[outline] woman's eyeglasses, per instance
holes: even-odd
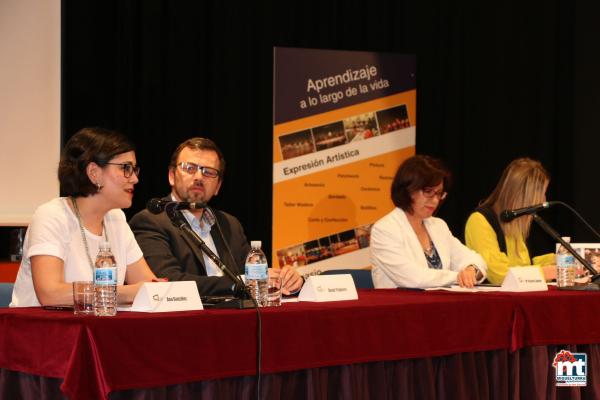
[[[114,163],[108,162],[105,164],[120,166],[123,172],[125,178],[130,178],[135,172],[136,177],[139,177],[140,171],[140,167],[136,165],[135,166],[131,163]]]
[[[433,188],[427,187],[422,189],[421,190],[421,191],[424,196],[425,197],[430,199],[436,197],[441,201],[445,199],[447,196],[447,192],[446,192],[442,190],[437,191]]]

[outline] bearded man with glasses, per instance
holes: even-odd
[[[156,275],[174,281],[195,280],[201,295],[232,295],[233,284],[210,258],[204,254],[196,244],[188,240],[171,222],[166,213],[153,214],[145,209],[134,216],[129,222],[132,229],[149,265]],[[225,166],[225,160],[221,151],[211,139],[196,137],[187,140],[178,146],[171,158],[168,175],[172,191],[164,200],[171,201],[179,201],[208,204],[212,197],[218,194],[222,183]],[[236,274],[244,274],[246,256],[250,250],[250,246],[239,221],[233,216],[220,210],[208,207],[197,209],[177,211],[182,213],[190,227],[201,237],[210,249],[218,255],[222,262]],[[282,293],[287,294],[294,293],[301,288],[303,280],[294,268],[288,266],[278,270],[270,269],[270,274],[280,274],[282,281]]]

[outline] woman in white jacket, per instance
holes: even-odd
[[[446,223],[433,215],[446,197],[450,174],[440,161],[429,156],[417,155],[404,161],[397,171],[392,183],[391,196],[396,208],[374,224],[371,234],[371,257],[373,282],[376,288],[393,288],[397,287],[422,288],[444,286],[456,283],[463,287],[472,287],[486,277],[486,264],[480,255],[464,246],[450,231]]]

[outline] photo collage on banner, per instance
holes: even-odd
[[[416,60],[414,56],[399,54],[287,48],[276,47],[274,52],[273,229],[273,248],[272,261],[274,266],[293,265],[302,274],[310,274],[317,270],[369,267],[369,252],[370,230],[373,223],[393,209],[390,188],[395,171],[402,161],[415,153],[416,113]]]

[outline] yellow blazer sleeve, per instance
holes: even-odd
[[[501,284],[510,266],[509,259],[506,253],[501,252],[495,231],[482,214],[478,212],[474,212],[468,218],[465,229],[465,240],[467,246],[481,255],[486,262],[488,267],[487,276],[489,281],[494,284]]]
[[[555,258],[555,254],[553,253],[548,253],[539,256],[533,257],[532,261],[534,264],[543,266],[546,265],[554,264],[556,263]]]

